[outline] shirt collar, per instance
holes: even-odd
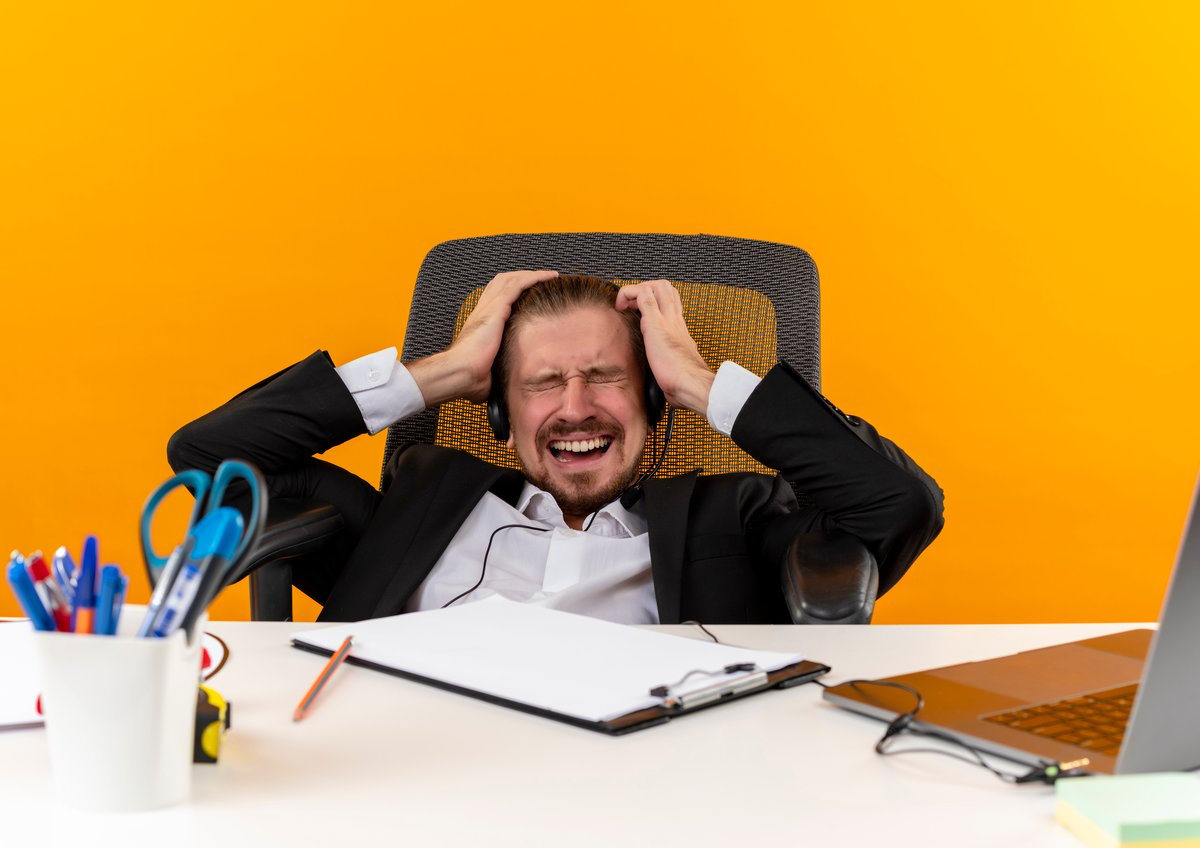
[[[647,523],[643,513],[641,500],[630,509],[626,509],[618,499],[600,508],[594,519],[589,518],[584,524],[595,535],[622,537],[635,537],[647,533]],[[561,527],[566,527],[561,510],[553,496],[549,493],[526,481],[516,504],[516,509],[528,518]]]

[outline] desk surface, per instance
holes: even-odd
[[[43,730],[0,731],[0,841],[4,844],[162,846],[213,846],[315,845],[392,836],[409,845],[772,845],[781,837],[818,844],[835,838],[847,844],[1077,846],[1077,841],[1053,822],[1053,789],[1040,786],[1010,787],[982,770],[934,754],[879,758],[872,751],[883,724],[829,706],[815,685],[769,692],[616,739],[357,667],[343,667],[302,723],[292,723],[291,712],[325,660],[289,647],[288,635],[305,625],[215,622],[208,628],[231,645],[230,661],[211,684],[231,702],[233,723],[217,766],[196,766],[191,803],[149,813],[96,815],[56,806]],[[713,626],[721,641],[768,649],[799,651],[834,667],[829,680],[882,676],[1111,632],[1135,625],[851,626],[807,627]],[[692,634],[696,628],[671,626],[667,631]]]

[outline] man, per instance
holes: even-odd
[[[584,277],[560,277],[553,270],[502,273],[488,284],[454,344],[436,355],[401,366],[392,348],[336,368],[321,352],[258,384],[175,434],[167,450],[172,467],[213,469],[223,458],[238,456],[256,463],[268,477],[272,496],[308,497],[339,506],[347,525],[329,551],[294,565],[295,584],[324,605],[322,620],[356,620],[477,600],[493,594],[630,623],[787,621],[778,574],[788,546],[797,535],[816,530],[842,530],[860,538],[879,563],[881,592],[891,587],[941,528],[941,489],[904,454],[864,422],[837,411],[784,363],[760,379],[730,362],[714,374],[703,361],[684,323],[678,292],[664,280],[621,287]],[[455,398],[483,401],[493,393],[493,381],[524,475],[449,449],[426,445],[403,447],[389,463],[382,494],[357,477],[311,457],[364,431],[377,432],[398,419]],[[697,411],[761,462],[809,492],[816,505],[800,509],[784,479],[759,475],[685,476],[634,485],[638,460],[651,418],[646,402],[646,381],[652,374],[669,403]]]

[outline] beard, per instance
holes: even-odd
[[[636,477],[637,464],[607,481],[601,481],[599,472],[587,472],[574,475],[570,481],[542,479],[526,472],[527,479],[534,485],[552,495],[564,515],[581,516],[591,514],[620,496],[632,483]]]
[[[590,514],[614,500],[630,487],[637,476],[637,471],[643,450],[639,450],[629,467],[613,473],[596,470],[572,473],[566,480],[542,474],[529,463],[522,461],[525,475],[529,482],[550,494],[555,500],[564,516],[582,516]],[[613,427],[606,432],[612,439],[608,451],[618,451],[623,447],[624,435],[618,427]],[[552,428],[541,434],[538,443],[544,445],[554,438],[565,434]],[[605,473],[612,474],[606,479],[602,477]]]

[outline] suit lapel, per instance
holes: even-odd
[[[652,573],[660,620],[662,624],[679,623],[688,510],[698,471],[674,477],[648,480],[644,485],[645,507],[649,537]]]
[[[332,591],[320,618],[345,621],[397,614],[438,560],[472,510],[488,490],[514,504],[524,479],[519,472],[493,466],[463,452],[428,446],[414,446],[405,451],[393,482]]]
[[[513,482],[517,494],[523,479],[519,473],[488,464],[466,453],[451,451],[449,461],[439,472],[435,483],[414,489],[423,505],[422,510],[412,510],[412,498],[403,512],[415,522],[409,537],[412,541],[397,564],[391,580],[379,598],[371,617],[377,617],[396,614],[432,569],[479,501],[489,490],[498,489],[498,494],[511,502],[516,502],[516,493],[509,497]]]

